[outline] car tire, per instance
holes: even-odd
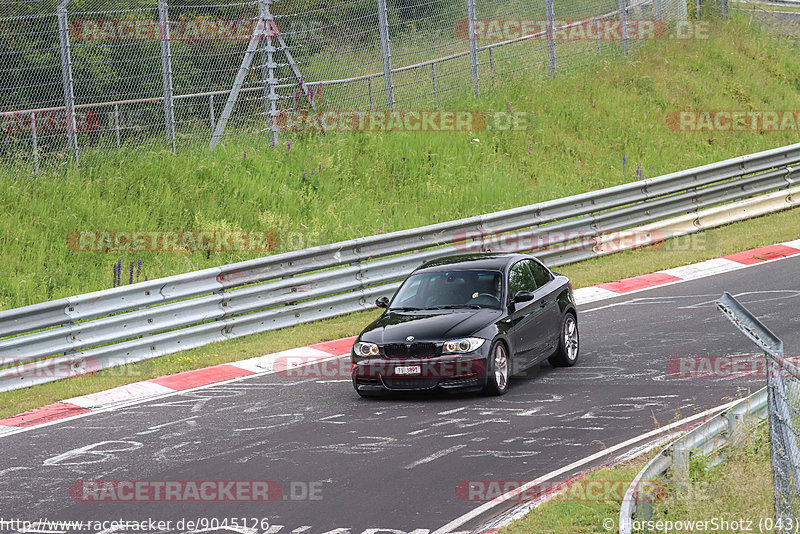
[[[580,346],[580,339],[576,316],[571,312],[567,312],[564,316],[559,337],[559,344],[557,350],[548,360],[553,367],[570,367],[575,365],[578,359]]]
[[[484,394],[496,396],[504,395],[508,388],[508,384],[510,376],[510,361],[506,345],[500,341],[495,341],[491,347],[487,361],[487,382],[483,390]]]

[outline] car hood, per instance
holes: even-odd
[[[498,320],[503,315],[500,310],[485,309],[477,310],[462,310],[431,311],[417,312],[387,312],[366,328],[361,335],[361,340],[378,344],[393,343],[405,343],[408,336],[414,336],[414,341],[441,341],[469,336]]]

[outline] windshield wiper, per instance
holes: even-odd
[[[388,311],[417,311],[425,309],[426,308],[408,307],[393,307],[388,309],[390,310]]]
[[[481,306],[476,305],[472,304],[464,304],[462,305],[446,305],[431,307],[425,309],[459,309],[463,308],[474,309],[481,309]]]

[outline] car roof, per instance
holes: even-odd
[[[460,269],[475,270],[481,269],[490,270],[502,270],[510,264],[524,258],[530,258],[530,256],[516,253],[473,253],[467,254],[452,255],[427,261],[414,272],[434,272],[452,269],[456,267]]]

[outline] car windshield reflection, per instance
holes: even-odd
[[[453,270],[417,273],[409,277],[398,291],[390,306],[391,311],[409,311],[465,308],[463,309],[500,308],[502,287],[502,275],[499,271],[483,270]]]

